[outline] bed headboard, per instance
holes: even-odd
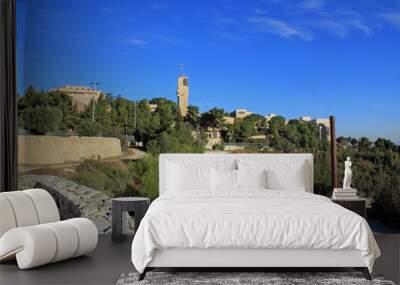
[[[173,154],[160,154],[159,159],[159,194],[161,195],[167,192],[167,182],[169,163],[176,163],[178,164],[182,163],[196,165],[215,165],[232,164],[237,165],[237,161],[243,160],[250,161],[255,161],[269,163],[273,164],[282,162],[290,164],[291,163],[304,162],[302,169],[306,183],[305,188],[307,192],[313,193],[314,182],[313,181],[313,154],[192,154],[175,153]]]

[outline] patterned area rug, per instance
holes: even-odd
[[[151,284],[155,284],[159,285],[168,284],[176,285],[193,284],[234,285],[257,284],[278,285],[307,284],[348,285],[352,284],[385,285],[395,285],[395,283],[384,279],[380,276],[373,275],[373,281],[366,280],[360,272],[320,272],[316,273],[308,272],[281,272],[277,273],[271,272],[148,272],[144,280],[138,282],[138,273],[133,273],[123,274],[115,285],[134,285],[138,284],[142,285]]]

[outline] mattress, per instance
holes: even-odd
[[[306,192],[257,189],[243,189],[239,191],[222,191],[210,194],[196,191],[186,191],[166,193],[154,201],[143,219],[134,238],[132,245],[132,261],[136,269],[141,273],[154,257],[156,250],[171,249],[305,249],[358,250],[367,267],[372,271],[374,260],[381,254],[367,222],[360,216],[332,202],[326,197]]]

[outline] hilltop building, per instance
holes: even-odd
[[[157,104],[153,104],[149,103],[149,107],[151,112],[155,112],[158,106]]]
[[[323,119],[316,119],[314,120],[318,127],[319,131],[319,135],[320,139],[325,139],[329,141],[331,140],[330,131],[330,120],[326,118],[321,118]]]
[[[72,99],[72,103],[74,107],[75,111],[80,112],[84,111],[93,99],[96,102],[99,98],[102,92],[100,91],[95,90],[89,87],[81,86],[62,86],[60,87],[54,88],[49,90],[49,91],[54,92],[60,92],[69,95]]]
[[[244,109],[236,109],[235,111],[231,112],[229,116],[224,116],[223,119],[225,124],[230,124],[228,125],[234,124],[234,119],[237,118],[244,118],[249,116],[254,113]],[[267,115],[265,115],[265,118],[268,123],[272,118],[278,116],[274,113],[270,113]]]
[[[330,120],[327,118],[320,118],[312,119],[312,117],[310,116],[303,116],[298,119],[300,120],[308,122],[313,122],[318,126],[319,136],[320,139],[324,139],[329,141],[331,140],[330,133]]]
[[[250,112],[245,109],[236,109],[234,112],[234,116],[237,118],[244,118],[252,114],[252,112]]]
[[[307,122],[312,121],[312,117],[310,116],[303,116],[299,118],[300,120],[305,121]]]
[[[180,75],[178,78],[177,91],[176,91],[178,99],[178,106],[180,114],[182,117],[186,116],[188,107],[188,100],[189,92],[188,81],[188,77],[184,76],[185,75]]]
[[[269,113],[269,114],[265,116],[267,122],[268,122],[273,118],[277,116],[275,113]]]

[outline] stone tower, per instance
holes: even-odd
[[[184,76],[185,75],[181,75],[178,77],[177,88],[178,106],[180,114],[182,117],[186,116],[187,112],[188,102],[189,89],[188,84],[188,77]]]

